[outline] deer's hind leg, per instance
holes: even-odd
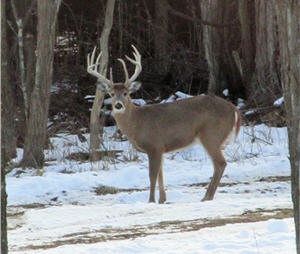
[[[211,200],[213,199],[217,188],[223,175],[225,168],[227,164],[222,152],[222,145],[226,137],[220,139],[220,136],[219,138],[215,136],[200,136],[200,140],[203,146],[207,152],[213,162],[214,170],[213,176],[209,184],[205,195],[202,201]]]

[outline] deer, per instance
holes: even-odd
[[[87,72],[98,79],[97,84],[97,88],[111,97],[113,114],[117,125],[123,134],[125,134],[130,142],[137,151],[147,154],[149,165],[149,173],[150,189],[149,202],[155,202],[155,193],[157,180],[159,187],[159,203],[162,204],[166,201],[166,194],[164,185],[163,168],[163,154],[171,152],[181,150],[199,141],[205,149],[211,160],[214,168],[213,175],[209,183],[204,197],[201,201],[213,200],[218,186],[222,177],[227,164],[222,151],[223,146],[233,141],[237,138],[241,124],[241,116],[239,110],[230,102],[220,97],[211,94],[205,95],[200,95],[184,99],[166,103],[149,104],[142,106],[138,106],[133,103],[130,95],[138,90],[141,86],[141,82],[136,80],[142,70],[141,55],[134,45],[132,44],[134,59],[125,56],[128,61],[135,65],[135,69],[133,75],[129,78],[125,60],[118,58],[122,65],[125,75],[125,81],[121,83],[115,83],[113,80],[112,68],[110,68],[110,79],[99,73],[98,69],[102,52],[95,58],[96,46],[91,55],[87,54]]]

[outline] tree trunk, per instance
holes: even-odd
[[[209,80],[208,91],[212,93],[216,93],[217,89],[220,82],[220,65],[222,53],[222,43],[223,45],[222,39],[223,37],[219,27],[207,25],[204,25],[203,30],[203,43],[205,51],[205,57],[208,65],[209,73]],[[223,20],[223,1],[213,0],[201,0],[201,15],[202,19],[208,22],[216,24],[222,24]]]
[[[6,209],[7,205],[6,182],[6,178],[5,169],[7,164],[12,158],[16,156],[16,144],[15,133],[14,112],[13,97],[12,88],[8,81],[8,70],[7,47],[6,24],[6,1],[2,1],[1,4],[1,253],[4,254],[8,253],[7,244],[7,228]]]
[[[103,92],[96,88],[96,93],[92,108],[90,119],[90,161],[96,161],[100,160],[100,155],[99,151],[102,138],[101,137],[101,133],[103,128],[103,124],[101,124],[100,116],[101,108],[103,104],[104,96]],[[107,71],[108,59],[108,41],[110,33],[112,28],[113,20],[113,16],[115,4],[115,0],[107,0],[107,4],[106,9],[104,25],[101,36],[100,41],[100,45],[102,53],[99,71],[102,75],[106,75]]]
[[[272,1],[260,0],[255,0],[256,22],[256,52],[255,61],[256,83],[256,88],[255,86],[256,93],[252,95],[252,98],[247,98],[259,105],[262,103],[271,103],[275,101],[281,93],[280,84],[279,78],[277,73],[279,72],[278,68],[276,64],[276,53],[278,49],[278,39],[276,35],[276,22],[274,5]]]
[[[281,77],[281,83],[283,88],[285,105],[287,114],[290,159],[292,182],[292,198],[294,209],[294,216],[296,235],[297,253],[300,254],[300,205],[299,201],[300,193],[300,181],[299,183],[300,171],[300,43],[299,45],[300,37],[300,2],[292,0],[282,0],[280,1],[274,0],[273,4],[276,8],[278,28],[280,51]]]
[[[55,37],[55,29],[56,19],[61,0],[50,1],[38,0],[37,3],[37,13],[38,22],[37,29],[38,33],[37,38],[37,53],[36,68],[35,85],[31,96],[29,112],[29,118],[28,122],[24,148],[23,165],[27,167],[32,167],[39,168],[43,166],[44,162],[44,154],[43,150],[46,139],[47,124],[48,118],[48,113],[50,98],[50,91],[52,83],[53,61],[53,53]]]
[[[157,73],[162,74],[166,74],[168,70],[168,61],[167,47],[168,39],[167,41],[168,35],[168,7],[167,0],[155,0],[155,7],[154,30],[154,53],[156,61],[157,61],[156,68]]]
[[[8,62],[7,55],[8,49],[6,33],[6,3],[4,0],[1,7],[1,104],[2,104],[1,108],[2,112],[1,125],[1,129],[2,133],[1,142],[5,148],[5,158],[14,158],[16,155],[16,146],[15,123],[15,108],[14,101],[13,88],[8,79]]]
[[[241,33],[241,73],[243,84],[245,88],[247,98],[251,97],[255,92],[255,88],[253,87],[251,82],[253,75],[255,67],[255,32],[253,24],[255,20],[254,12],[254,8],[251,6],[254,5],[253,0],[239,0],[238,3],[239,21],[240,19]]]

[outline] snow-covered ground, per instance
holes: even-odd
[[[149,194],[148,163],[146,156],[135,151],[127,141],[117,141],[113,139],[114,128],[106,128],[105,133],[104,147],[109,150],[123,150],[119,157],[114,160],[107,158],[97,163],[67,159],[69,155],[76,152],[88,152],[88,142],[81,142],[77,136],[62,134],[52,139],[53,149],[46,151],[47,165],[44,169],[39,171],[16,168],[7,176],[9,240],[9,247],[11,253],[187,253],[295,253],[295,235],[291,209],[292,209],[287,137],[286,128],[270,128],[264,125],[252,127],[243,127],[236,143],[225,148],[224,153],[228,163],[224,176],[213,201],[201,202],[212,173],[212,166],[210,160],[201,147],[197,145],[183,151],[165,155],[164,164],[164,176],[167,194],[167,203],[163,205],[147,203]],[[112,191],[110,195],[99,195],[100,190]],[[18,150],[19,159],[22,155],[22,151]],[[100,186],[115,187],[106,189]]]

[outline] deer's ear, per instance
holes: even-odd
[[[133,93],[140,89],[141,85],[141,82],[135,81],[131,83],[129,87],[129,92],[132,93]]]
[[[97,89],[101,90],[103,92],[107,93],[109,90],[109,85],[101,82],[97,82]]]

